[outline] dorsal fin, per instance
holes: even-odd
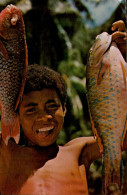
[[[24,88],[26,80],[27,69],[28,65],[28,54],[27,45],[25,41],[25,63],[24,72],[22,80],[22,86],[18,97],[16,102],[15,109],[16,110],[19,104],[20,100],[22,100],[23,92],[24,92]]]
[[[121,65],[123,73],[123,77],[125,85],[126,86],[127,82],[126,84],[127,80],[126,82],[127,77],[127,73],[124,65],[121,61]],[[126,65],[127,67],[127,62]]]

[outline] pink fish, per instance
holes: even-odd
[[[103,154],[103,190],[107,195],[110,184],[115,184],[120,190],[121,186],[121,177],[120,173],[121,161],[121,155],[122,147],[127,129],[127,64],[124,59],[122,55],[115,42],[112,42],[112,36],[105,32],[99,35],[98,35],[95,43],[91,49],[90,52],[89,64],[87,66],[87,96],[92,127],[92,129],[97,138],[98,143],[100,150]]]

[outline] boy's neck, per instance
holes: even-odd
[[[50,145],[51,146],[47,146],[43,147],[45,146],[40,146],[36,145],[31,142],[27,140],[27,143],[26,141],[25,146],[29,148],[33,148],[33,150],[35,150],[39,152],[42,152],[43,154],[43,152],[47,154],[47,158],[50,158],[48,159],[53,158],[57,155],[57,154],[59,150],[59,147],[56,142]]]

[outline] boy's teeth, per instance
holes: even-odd
[[[45,127],[37,130],[37,132],[45,132],[53,129],[54,127],[55,126],[51,126],[49,127]]]

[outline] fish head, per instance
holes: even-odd
[[[19,9],[15,6],[11,4],[9,5],[5,8],[5,9],[1,11],[0,16],[0,35],[3,39],[7,40],[14,39],[14,38],[19,36],[19,32],[23,25],[22,25],[23,23],[22,14],[20,9]]]
[[[104,32],[102,33],[96,37],[95,43],[94,43],[89,52],[89,63],[90,67],[91,65],[93,66],[97,66],[105,52],[108,50],[112,41],[112,35],[110,35],[106,32]]]

